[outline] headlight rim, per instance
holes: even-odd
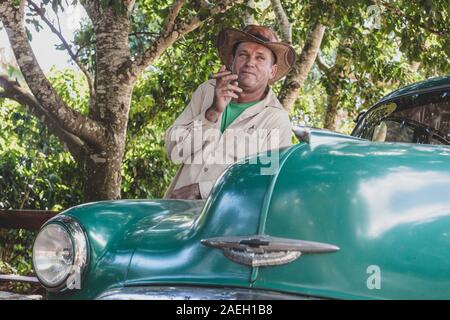
[[[41,233],[42,232],[43,232],[45,228],[52,224],[54,225],[58,225],[59,227],[63,228],[68,235],[70,239],[73,253],[75,252],[74,243],[74,241],[69,231],[63,224],[59,223],[46,223],[46,224],[42,226],[37,235],[34,241],[33,246],[33,251],[32,249],[33,254],[32,256],[33,268],[35,272],[36,276],[41,284],[48,290],[59,290],[65,283],[70,273],[66,275],[63,279],[56,284],[52,286],[50,285],[44,280],[42,278],[37,271],[35,259],[35,245],[38,238]],[[72,259],[72,266],[74,263],[74,256]]]
[[[84,229],[77,220],[70,216],[58,215],[46,222],[39,231],[33,243],[33,267],[37,277],[41,284],[50,292],[60,292],[67,289],[67,280],[72,273],[73,269],[64,277],[64,279],[54,286],[48,286],[41,278],[35,268],[35,262],[34,249],[37,238],[44,228],[51,224],[57,224],[66,230],[71,240],[72,248],[73,252],[72,267],[78,267],[80,271],[80,279],[83,279],[84,274],[89,261],[89,251],[88,238]]]

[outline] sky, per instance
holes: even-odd
[[[35,55],[42,69],[43,69],[46,74],[54,64],[58,69],[71,68],[76,70],[78,69],[76,65],[71,63],[69,55],[64,51],[56,50],[54,46],[61,43],[58,37],[51,32],[44,22],[40,24],[45,28],[37,33],[33,25],[29,25],[28,27],[32,35],[31,45]],[[59,13],[60,24],[62,33],[69,44],[73,39],[74,31],[79,28],[80,23],[82,19],[87,19],[87,16],[82,6],[78,5],[74,7],[69,7],[63,12]],[[0,31],[0,48],[6,48],[6,52],[12,53],[5,29]],[[54,15],[49,15],[50,21],[55,21],[55,25],[58,26]],[[36,1],[36,4],[40,5],[40,1]],[[52,11],[50,8],[47,12]]]

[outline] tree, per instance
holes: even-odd
[[[68,149],[85,173],[85,201],[120,198],[121,168],[125,147],[125,141],[132,91],[135,83],[144,70],[159,58],[162,53],[179,39],[216,15],[225,11],[233,5],[243,2],[239,0],[228,0],[216,1],[214,6],[207,1],[196,2],[187,7],[184,0],[174,1],[163,22],[157,36],[140,52],[133,56],[130,51],[129,31],[131,27],[131,18],[135,3],[129,0],[100,1],[92,0],[81,1],[91,21],[95,39],[95,66],[93,74],[81,63],[77,54],[46,17],[44,8],[37,5],[31,0],[11,0],[0,3],[0,18],[6,30],[18,64],[31,92],[27,91],[5,76],[0,76],[0,85],[4,90],[0,95],[29,106],[31,112],[47,125],[50,129]],[[25,9],[27,5],[35,16],[39,16],[61,40],[63,45],[85,74],[90,90],[89,114],[83,114],[72,109],[56,92],[40,68],[30,46],[25,27]],[[62,3],[55,0],[52,4],[55,9]]]

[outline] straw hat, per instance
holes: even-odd
[[[232,66],[233,56],[233,51],[238,44],[242,42],[254,42],[262,45],[270,49],[274,53],[278,67],[277,73],[270,82],[272,84],[287,75],[290,70],[295,63],[296,57],[295,50],[289,44],[279,41],[274,31],[267,27],[255,25],[248,25],[242,30],[231,28],[226,28],[220,31],[217,38],[217,48],[221,59],[224,65],[228,67]]]

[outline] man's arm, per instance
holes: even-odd
[[[193,154],[202,149],[207,141],[215,142],[220,136],[218,119],[232,98],[238,98],[238,94],[243,91],[237,84],[237,75],[233,74],[223,65],[217,73],[212,75],[211,78],[216,80],[214,84],[207,82],[199,86],[194,93],[190,102],[183,112],[176,120],[174,124],[167,130],[165,138],[166,151],[169,159],[175,162],[187,162]],[[210,107],[204,112],[202,112],[202,107],[205,103]]]
[[[219,130],[218,124],[208,120],[202,110],[204,99],[212,99],[212,95],[208,97],[207,87],[211,84],[205,83],[198,87],[192,96],[191,100],[187,106],[171,127],[166,131],[165,138],[165,143],[167,155],[169,159],[175,162],[188,162],[191,156],[196,152],[202,149],[204,145],[207,141],[212,141],[216,138],[214,132]]]

